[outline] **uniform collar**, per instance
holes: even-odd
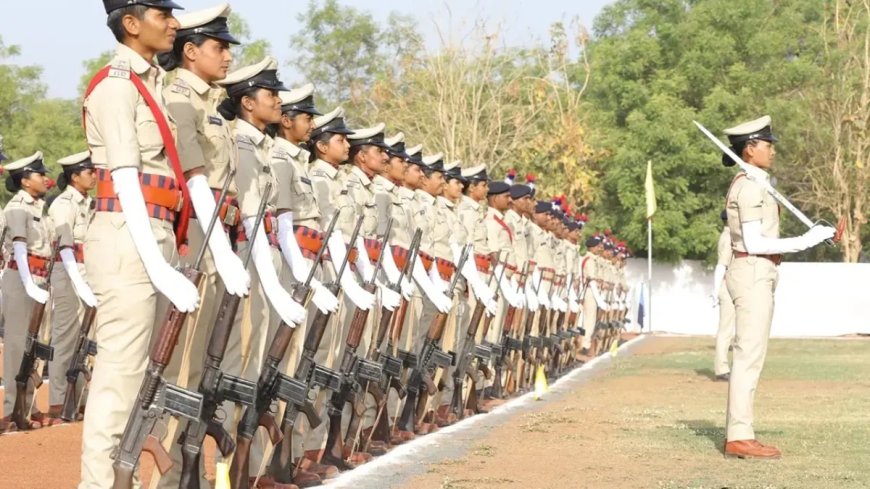
[[[34,204],[37,200],[26,191],[22,189],[18,191],[18,195],[20,195],[22,199],[23,202],[27,204]]]
[[[521,221],[522,220],[522,216],[518,215],[520,214],[514,210],[509,208],[505,214],[505,216],[515,220]]]
[[[745,170],[748,176],[753,179],[763,181],[769,183],[770,179],[770,176],[768,172],[758,167],[752,165],[748,165]]]
[[[68,193],[73,201],[74,202],[80,204],[86,200],[86,196],[80,192],[71,185],[69,185],[64,191],[63,193]]]
[[[414,197],[415,193],[414,191],[406,187],[402,186],[397,186],[398,191],[399,195],[412,199]]]
[[[478,201],[476,201],[465,195],[462,196],[462,201],[469,205],[472,209],[477,210],[479,209],[481,205]]]
[[[489,214],[500,219],[503,219],[504,217],[503,213],[499,211],[493,207],[489,206],[487,211]]]
[[[324,160],[318,158],[313,164],[312,169],[315,169],[323,171],[332,179],[335,179],[338,173],[338,169]]]
[[[158,70],[158,73],[163,72],[162,68],[154,65],[148,60],[144,59],[141,55],[126,45],[119,43],[116,48],[115,53],[116,57],[124,61],[128,62],[131,70],[138,75],[142,75],[152,69]]]
[[[238,119],[237,123],[235,128],[237,133],[251,138],[256,145],[259,146],[261,145],[266,137],[264,133],[260,131],[250,123],[242,119]]]
[[[441,203],[447,207],[452,209],[455,205],[454,202],[453,202],[445,197],[441,196],[437,196],[437,201]]]
[[[372,183],[371,179],[367,176],[363,170],[356,166],[351,166],[350,174],[354,176],[359,179],[364,186],[367,187]]]
[[[435,199],[433,196],[422,190],[419,189],[414,191],[415,196],[424,203],[431,205],[435,203]]]
[[[386,178],[380,175],[376,175],[372,180],[373,183],[383,187],[386,191],[391,192],[397,187],[393,182]]]
[[[288,140],[281,137],[275,137],[275,145],[276,147],[285,151],[293,158],[297,158],[303,150],[298,146]]]
[[[177,77],[187,83],[197,94],[202,95],[206,93],[212,87],[206,82],[189,70],[180,67],[177,71]]]

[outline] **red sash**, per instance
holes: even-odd
[[[175,221],[176,244],[181,254],[186,254],[186,239],[189,222],[192,212],[191,200],[184,173],[182,169],[173,134],[165,117],[160,107],[147,89],[139,76],[134,71],[129,71],[130,79],[150,109],[158,127],[164,146],[164,151],[174,172],[177,186],[183,196],[178,218]],[[84,96],[84,100],[88,97],[98,84],[107,78],[112,67],[109,65],[100,70],[90,82]],[[82,117],[83,127],[86,123],[86,109],[82,107]]]

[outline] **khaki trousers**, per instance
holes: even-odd
[[[3,272],[2,283],[3,302],[2,315],[5,325],[3,344],[4,400],[4,416],[10,416],[14,408],[17,393],[15,377],[19,371],[24,352],[26,335],[35,302],[26,293],[20,276],[17,270],[8,269]],[[27,405],[33,405],[32,399],[34,391],[32,383],[28,383],[27,398]],[[36,283],[41,286],[45,284],[45,280],[32,274]],[[33,414],[37,411],[34,405]]]
[[[727,289],[733,298],[736,315],[736,329],[730,378],[727,414],[727,441],[755,439],[753,423],[754,418],[753,407],[755,393],[766,355],[774,305],[774,294],[778,279],[777,267],[770,261],[764,258],[750,256],[733,260],[726,274]]]
[[[63,404],[68,383],[66,374],[78,345],[78,338],[85,307],[76,294],[69,276],[61,263],[56,263],[51,280],[52,287],[51,344],[54,350],[53,359],[49,366],[50,385],[49,390],[49,406],[57,406]],[[77,396],[84,390],[87,382],[81,374],[76,384]],[[86,277],[83,264],[79,264],[79,270],[83,277]],[[86,403],[82,398],[81,405]]]
[[[210,250],[206,250],[200,269],[203,274],[199,289],[200,293],[200,305],[196,312],[189,315],[180,336],[179,345],[165,371],[167,381],[192,390],[197,391],[202,376],[206,351],[217,316],[219,304],[224,294],[224,287],[217,272]],[[181,446],[177,441],[182,429],[186,429],[186,423],[181,423],[174,417],[168,421],[167,432],[162,442],[173,462],[172,468],[161,477],[156,470],[150,486],[165,489],[174,489],[179,486],[182,465]],[[203,244],[204,234],[197,220],[191,220],[188,235],[189,253],[180,259],[182,264],[192,266]],[[205,479],[205,468],[200,466],[200,489],[210,489],[209,483]],[[200,461],[205,462],[204,451]]]
[[[470,315],[467,309],[467,302],[464,284],[459,284],[453,299],[453,305],[446,324],[440,347],[445,351],[452,351],[458,356],[463,354],[461,350],[468,332]],[[442,371],[443,387],[436,396],[437,402],[433,404],[433,408],[450,404],[454,391],[454,385],[453,376],[457,367],[451,366]],[[463,384],[466,376],[462,373]]]
[[[113,485],[112,453],[117,447],[135,402],[148,361],[149,347],[166,313],[169,301],[156,290],[149,278],[128,231],[123,215],[119,213],[97,212],[89,227],[84,247],[85,263],[90,284],[99,304],[95,321],[95,338],[98,348],[89,393],[89,406],[85,414],[83,427],[80,489],[108,489]],[[165,221],[151,219],[151,227],[159,247],[170,264],[179,262],[172,225]],[[138,488],[138,477],[134,483]]]
[[[420,345],[414,345],[416,335],[422,310],[422,297],[418,290],[411,297],[406,308],[406,315],[404,319],[404,323],[399,336],[395,342],[395,350],[399,349],[419,353]],[[392,390],[388,394],[388,398],[387,409],[389,416],[394,417],[401,415],[400,408],[402,408],[403,401],[399,399],[398,394]],[[408,381],[407,369],[403,374],[402,382],[404,383]],[[392,353],[396,355],[397,351]]]
[[[721,288],[718,295],[719,303],[719,324],[716,337],[715,349],[714,370],[716,376],[720,375],[727,374],[731,371],[729,360],[729,350],[732,345],[735,334],[735,309],[732,297],[728,291],[727,285]]]

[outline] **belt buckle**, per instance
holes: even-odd
[[[237,207],[231,204],[226,203],[226,209],[225,214],[223,220],[223,224],[231,227],[237,225],[238,213],[239,211]]]

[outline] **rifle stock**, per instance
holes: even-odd
[[[61,416],[64,421],[70,422],[76,420],[76,413],[78,406],[78,401],[77,396],[78,388],[77,384],[79,375],[83,375],[86,381],[90,381],[91,376],[91,372],[86,363],[88,356],[96,353],[96,343],[89,339],[90,332],[95,319],[96,312],[96,308],[92,307],[87,307],[81,323],[77,348],[71,361],[66,373],[67,384]]]

